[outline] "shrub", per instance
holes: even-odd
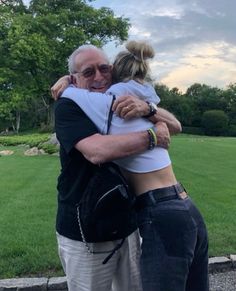
[[[204,135],[204,131],[203,128],[199,127],[191,127],[183,126],[182,131],[183,133],[197,135]]]
[[[31,147],[37,146],[41,143],[48,141],[48,140],[50,136],[49,134],[29,134],[27,135],[20,135],[4,136],[0,136],[0,144],[7,146],[13,146],[22,144],[26,144],[30,146]]]
[[[33,133],[35,134],[20,135],[8,136],[0,136],[0,144],[6,146],[14,146],[22,144],[28,145],[30,147],[38,147],[39,149],[43,149],[46,153],[51,154],[57,153],[59,150],[59,145],[54,143],[51,143],[50,138],[53,135],[49,134],[37,134]]]
[[[231,136],[236,137],[236,124],[231,124],[229,127],[228,132],[228,136]]]
[[[51,154],[57,153],[59,149],[59,147],[57,145],[48,143],[44,143],[39,145],[38,146],[39,149],[43,149],[46,153]]]
[[[229,119],[225,112],[221,110],[210,110],[204,112],[202,118],[202,125],[204,129],[206,135],[215,135],[217,136],[222,135],[226,135],[228,130],[228,125]]]

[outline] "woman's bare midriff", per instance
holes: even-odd
[[[126,170],[122,170],[129,184],[132,188],[136,195],[139,195],[150,190],[171,186],[177,183],[176,177],[175,176],[173,172],[172,166],[171,165],[167,167],[160,170],[155,171],[146,173],[133,173]]]

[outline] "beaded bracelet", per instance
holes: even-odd
[[[149,144],[148,149],[151,150],[156,146],[157,146],[157,139],[155,131],[155,128],[153,127],[151,128],[150,128],[147,130],[149,138]]]
[[[155,141],[155,146],[157,146],[157,138],[156,133],[157,131],[155,127],[154,126],[148,130],[152,131],[151,132]]]

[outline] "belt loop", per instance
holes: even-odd
[[[156,200],[153,194],[153,192],[151,189],[148,193],[149,196],[151,201],[152,201],[153,204],[157,203],[156,202]]]
[[[186,189],[185,188],[182,183],[179,183],[179,184],[182,188],[184,192],[188,193]]]
[[[179,199],[182,199],[180,195],[180,192],[181,194],[184,190],[185,192],[185,190],[181,183],[178,182],[177,184],[173,185],[177,196]]]
[[[179,196],[178,193],[179,195],[179,183],[175,184],[173,186],[175,190],[176,195]]]

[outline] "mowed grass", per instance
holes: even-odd
[[[58,156],[43,155],[30,157],[23,154],[25,148],[21,146],[13,147],[0,147],[0,150],[11,149],[15,151],[12,156],[0,156],[0,278],[32,276],[54,276],[63,274],[57,253],[57,247],[55,235],[56,195],[56,183],[60,168]],[[232,254],[236,254],[236,160],[236,138],[219,138],[201,137],[180,135],[173,138],[170,151],[174,169],[178,180],[182,182],[192,198],[204,216],[208,228],[210,243],[210,256],[216,256]]]
[[[205,219],[207,225],[209,236],[209,256],[219,256],[223,255],[236,254],[236,163],[236,138],[208,137],[201,137],[180,135],[173,138],[170,150],[174,168],[177,178],[182,182],[197,206],[201,211]]]
[[[9,277],[37,275],[37,276],[57,274],[62,274],[61,267],[57,254],[55,235],[56,192],[56,181],[59,171],[59,160],[57,156],[44,155],[38,156],[23,156],[24,147],[0,147],[0,150],[9,149],[15,151],[13,155],[0,157],[0,278],[9,278]]]

